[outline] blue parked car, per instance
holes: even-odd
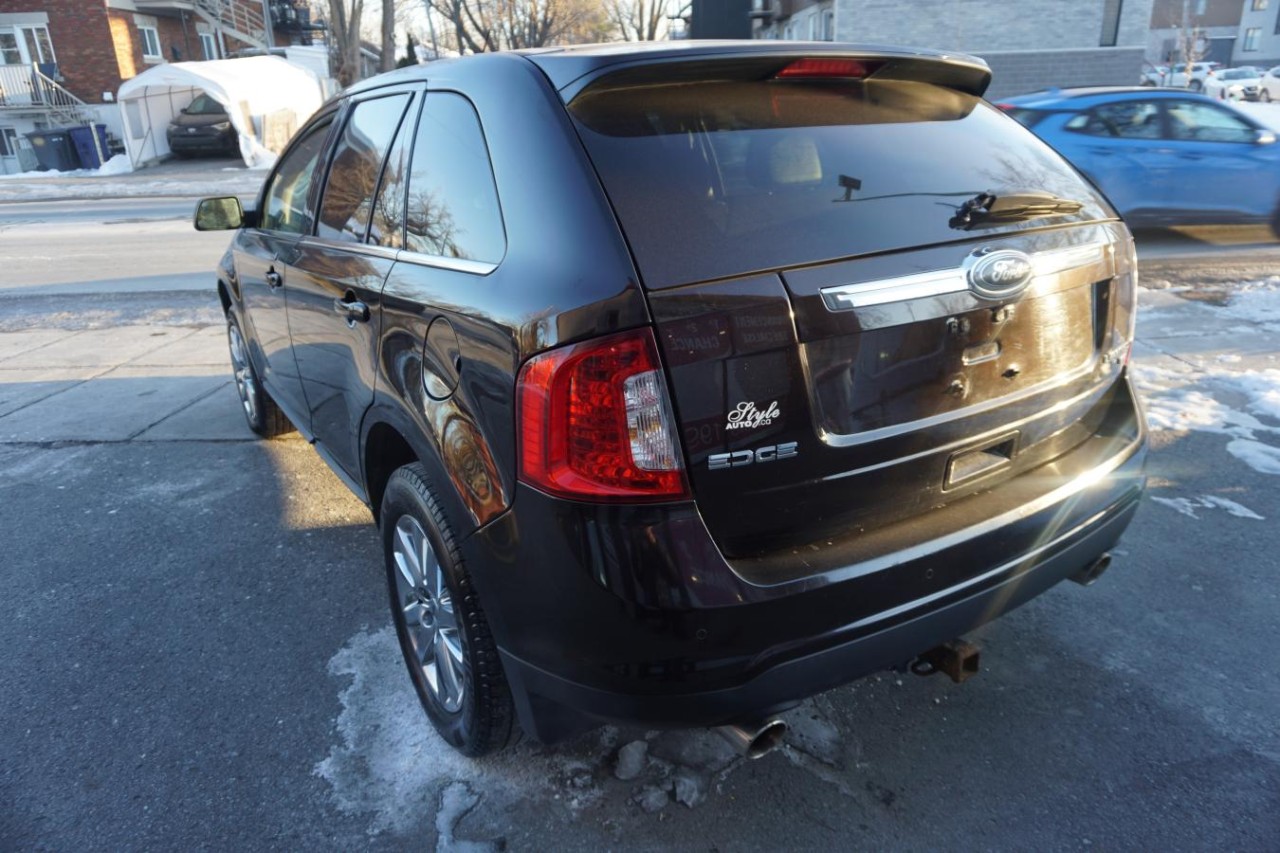
[[[1005,100],[997,105],[1042,138],[1092,180],[1132,226],[1267,222],[1280,237],[1280,146],[1275,133],[1244,115],[1206,97],[1181,90],[1155,91],[1147,87],[1050,90]]]

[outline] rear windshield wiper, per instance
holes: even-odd
[[[962,203],[949,223],[952,228],[968,230],[978,225],[1019,221],[1057,215],[1065,215],[1079,212],[1084,206],[1082,202],[1061,198],[1045,192],[1028,192],[999,194],[989,191],[977,195]]]

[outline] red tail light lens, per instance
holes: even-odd
[[[530,359],[521,370],[517,390],[521,480],[551,494],[580,500],[642,502],[688,499],[689,491],[682,467],[671,408],[651,331],[643,329],[555,349]]]
[[[864,79],[872,70],[867,63],[855,59],[810,57],[795,60],[776,73],[776,79],[821,78]]]

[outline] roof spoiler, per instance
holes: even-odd
[[[791,71],[795,66],[808,62],[818,65],[846,59],[867,69],[857,79],[876,81],[904,81],[929,83],[981,98],[991,82],[991,69],[982,59],[968,55],[886,48],[829,47],[825,45],[798,45],[788,48],[696,54],[689,51],[653,54],[592,69],[558,86],[561,96],[567,104],[584,91],[691,82],[799,79],[807,75]],[[561,70],[544,67],[545,71]]]

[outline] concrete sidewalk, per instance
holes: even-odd
[[[249,169],[238,159],[171,160],[121,175],[103,176],[50,173],[35,175],[0,176],[0,203],[76,199],[153,197],[176,197],[191,198],[214,195],[252,196],[257,192],[268,173],[267,169]]]
[[[224,330],[220,325],[197,328],[121,326],[77,331],[36,329],[0,334],[0,443],[85,443],[141,441],[248,441],[254,438],[245,423],[231,377]]]

